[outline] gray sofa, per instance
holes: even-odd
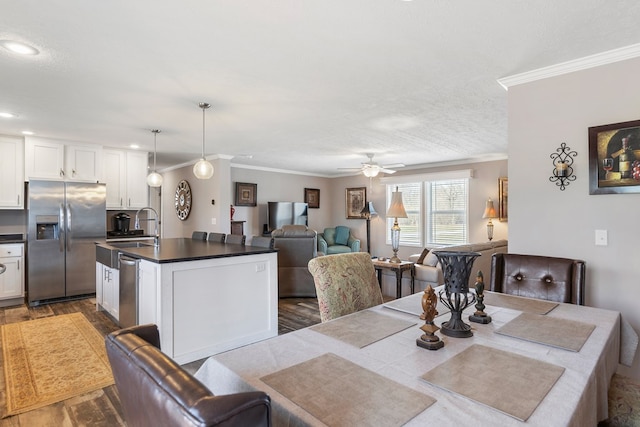
[[[491,258],[494,253],[508,253],[508,240],[498,240],[491,242],[481,243],[435,248],[431,249],[421,264],[416,264],[415,269],[415,292],[424,290],[428,284],[434,287],[443,284],[444,280],[441,268],[437,258],[433,252],[438,250],[457,251],[468,251],[479,252],[481,255],[474,261],[472,273],[469,279],[469,284],[472,288],[476,280],[477,271],[482,271],[484,278],[484,282],[487,289],[490,282],[491,266]],[[409,257],[410,261],[416,262],[421,254],[414,254]]]
[[[279,297],[316,297],[315,287],[313,278],[307,267],[308,261],[317,256],[317,234],[315,230],[310,229],[303,225],[285,225],[281,228],[274,230],[271,234],[274,241],[274,248],[278,249],[278,281]]]

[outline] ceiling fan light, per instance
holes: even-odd
[[[377,168],[367,167],[363,169],[363,173],[365,177],[372,178],[377,176],[379,172],[379,169]]]
[[[151,187],[161,187],[163,180],[163,179],[162,175],[153,170],[147,177],[147,184]]]
[[[210,179],[214,173],[214,169],[213,165],[204,158],[202,158],[194,165],[193,170],[194,175],[199,179]]]

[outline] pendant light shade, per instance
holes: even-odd
[[[199,179],[209,179],[213,176],[214,172],[214,167],[210,162],[206,160],[205,153],[205,110],[209,108],[211,104],[205,103],[200,103],[199,106],[203,112],[203,131],[202,152],[202,156],[200,160],[194,165],[193,170],[194,175]]]
[[[150,132],[154,133],[154,150],[153,165],[153,169],[151,173],[147,177],[147,184],[151,187],[161,187],[163,180],[163,176],[156,172],[156,162],[157,146],[156,142],[157,134],[162,131],[155,129]]]

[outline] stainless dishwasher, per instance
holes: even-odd
[[[137,314],[138,308],[138,268],[139,260],[127,256],[120,253],[119,256],[119,323],[122,328],[133,326],[138,324],[138,318]]]

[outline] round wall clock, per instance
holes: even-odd
[[[189,184],[186,180],[181,180],[177,186],[175,193],[175,206],[176,214],[180,220],[185,220],[189,216],[191,208],[192,199],[191,190]]]

